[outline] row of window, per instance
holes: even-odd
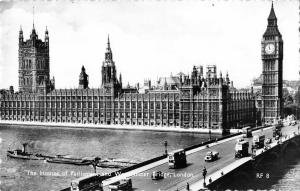
[[[32,67],[33,63],[31,59],[25,58],[21,63],[21,69],[32,69]],[[37,59],[36,62],[36,68],[39,69],[45,69],[45,60],[43,60]]]
[[[30,77],[24,77],[22,80],[21,78],[19,84],[22,85],[31,86],[32,84],[32,78]]]
[[[273,74],[269,74],[267,75],[263,75],[263,82],[266,83],[276,83],[278,80],[278,75]]]
[[[66,116],[73,117],[104,117],[108,118],[112,117],[110,113],[96,112],[98,111],[92,112],[81,112],[63,111],[59,112],[43,111],[38,112],[37,110],[34,114],[34,111],[22,110],[24,111],[6,111],[5,114],[8,115],[21,115],[25,116],[25,115],[29,116],[30,115],[43,116],[47,113],[47,116],[53,116],[62,117]],[[127,112],[125,113],[119,113],[115,112],[113,117],[118,118],[118,117],[123,118],[148,118],[153,119],[157,118],[170,119],[179,119],[179,113],[168,113],[170,114],[164,113],[163,114],[159,113],[132,113]]]
[[[276,89],[278,88],[272,87],[266,87],[262,89],[262,94],[265,95],[275,95]]]
[[[275,60],[265,60],[263,65],[263,69],[264,71],[268,71],[275,70]]]
[[[197,120],[204,121],[211,121],[218,122],[219,120],[219,115],[213,114],[214,115],[209,115],[205,114],[203,115],[194,115],[192,120],[195,121],[199,121]],[[183,120],[184,121],[190,121],[190,115],[184,115],[182,116]],[[209,116],[209,119],[208,117]]]
[[[40,110],[42,111],[35,111],[24,110],[20,111],[6,111],[5,114],[8,115],[29,115],[44,116],[46,112],[48,117],[49,116],[56,116],[61,117],[59,116],[65,117],[63,116],[76,117],[104,117],[108,118],[112,117],[111,113],[97,112],[99,111],[91,112],[84,112],[64,111],[60,111],[56,112],[46,111]],[[114,115],[115,118],[148,118],[150,115],[150,119],[159,118],[167,119],[167,118],[171,119],[176,118],[174,119],[179,119],[179,113],[152,113],[154,112],[149,113],[145,112],[144,113],[138,112],[140,113],[120,112],[121,113],[115,112]],[[207,121],[208,117],[209,116],[211,121],[218,121],[219,119],[219,115],[217,114],[208,115],[208,114],[204,113],[200,113],[198,114],[194,114],[193,116],[193,120],[204,119],[202,120]],[[227,115],[227,119],[231,121],[232,120],[242,119],[252,117],[254,116],[253,112],[245,112],[243,113],[237,113],[233,115]],[[184,121],[186,121],[190,120],[190,115],[188,114],[183,114],[182,117]],[[267,113],[267,117],[272,117],[275,112],[265,112]],[[272,115],[269,113],[273,113]]]
[[[41,97],[38,99],[45,100],[43,99],[50,100],[69,100],[75,101],[82,100],[110,100],[113,98],[110,96],[88,96],[84,95],[80,96],[72,96],[68,95],[64,96],[56,96],[52,95],[50,96]],[[173,94],[165,94],[161,96],[163,97],[166,96],[170,96],[168,97],[173,98]],[[126,101],[131,100],[130,96],[129,98],[128,96],[126,99]],[[156,101],[160,101],[161,100],[160,97],[156,99]],[[144,98],[145,100],[143,101],[148,101],[149,97],[148,98]],[[124,101],[124,98],[120,98],[120,101]],[[137,97],[133,98],[132,99],[137,99],[135,98]],[[155,99],[153,98],[151,97],[151,99]],[[136,101],[134,100],[132,100],[132,101]],[[163,100],[166,101],[168,100]],[[157,95],[156,93],[155,95]],[[140,99],[139,101],[141,101]]]
[[[31,102],[25,101],[21,102],[5,102],[3,103],[5,107],[33,107],[33,102],[35,107],[42,107],[47,106],[45,107],[68,108],[98,108],[98,107],[102,108],[106,107],[107,108],[112,108],[112,103],[110,102],[93,102],[53,102],[55,101],[49,102],[41,102],[35,101],[37,102],[29,101]],[[149,102],[131,102],[127,101],[129,102],[114,102],[113,104],[115,109],[119,108],[122,109],[127,108],[136,109],[143,109],[141,108],[148,109],[149,107]],[[150,105],[150,109],[154,109],[154,105],[156,109],[167,109],[167,107],[170,109],[179,109],[179,103],[177,102],[152,102],[151,100]]]

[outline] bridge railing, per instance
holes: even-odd
[[[106,175],[102,176],[101,177],[102,180],[106,180],[122,174],[136,169],[147,165],[158,161],[163,159],[167,157],[167,155],[165,154],[160,156],[159,156],[142,162],[119,170]],[[242,134],[243,133],[237,133],[233,134],[214,139],[191,146],[184,149],[186,151],[188,151],[199,147],[204,146],[208,144],[215,143],[213,142],[219,141],[232,137]],[[67,191],[71,189],[69,188],[67,188],[62,190],[60,191]]]

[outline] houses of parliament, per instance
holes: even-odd
[[[271,11],[269,16],[267,29],[263,36],[262,43],[263,80],[261,101],[257,105],[252,88],[248,91],[241,91],[234,88],[228,74],[223,76],[222,73],[217,74],[217,69],[215,65],[208,65],[205,72],[202,66],[193,66],[190,74],[179,73],[173,76],[159,78],[154,86],[150,80],[145,80],[143,85],[134,87],[123,84],[121,74],[117,74],[117,66],[114,61],[112,49],[108,38],[101,71],[102,79],[100,88],[90,88],[88,75],[83,65],[79,76],[77,89],[56,89],[54,78],[50,79],[49,33],[46,28],[44,41],[39,38],[34,27],[28,40],[24,41],[22,28],[19,33],[19,51],[18,55],[19,61],[19,91],[15,93],[12,87],[8,90],[1,91],[1,101],[0,116],[1,120],[31,121],[65,123],[72,123],[112,125],[127,125],[156,126],[189,128],[220,129],[224,132],[231,128],[238,128],[255,124],[259,118],[270,121],[281,116],[282,108],[282,51],[283,45],[280,32],[277,27],[277,19],[272,5]]]

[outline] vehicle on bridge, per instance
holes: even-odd
[[[103,191],[102,180],[101,176],[98,174],[91,174],[91,175],[83,177],[81,177],[77,179],[71,181],[71,191],[87,191],[92,189],[96,189],[100,191]]]
[[[242,133],[245,135],[243,137],[247,138],[252,137],[252,130],[251,126],[247,126],[249,127],[245,127],[242,129]]]
[[[282,128],[283,126],[283,122],[280,118],[279,120],[275,120],[274,124],[275,128]]]
[[[249,142],[248,141],[244,141],[245,140],[241,141],[238,141],[235,146],[235,158],[240,158],[245,157],[249,155],[248,150],[249,146]]]
[[[164,174],[160,171],[153,171],[152,176],[151,174],[151,179],[154,180],[159,180],[164,178]]]
[[[273,138],[274,136],[276,141],[277,140],[282,136],[282,131],[281,133],[282,126],[278,125],[274,127],[276,128],[273,129]]]
[[[204,159],[206,160],[204,161],[213,161],[218,159],[219,157],[219,153],[216,151],[211,151],[207,152],[207,153]]]
[[[132,183],[131,179],[125,179],[118,181],[109,185],[108,188],[109,186],[110,191],[131,191],[132,189]]]
[[[272,139],[271,138],[267,138],[265,142],[265,144],[271,144],[272,143]]]
[[[267,138],[265,142],[264,150],[265,149],[266,150],[270,148],[272,146],[270,145],[272,142],[272,138]]]
[[[265,137],[265,135],[255,135],[253,138],[253,146],[251,146],[255,149],[259,149],[264,147]]]
[[[241,138],[237,139],[237,142],[240,142],[245,141],[244,138]]]
[[[181,149],[173,151],[168,154],[169,162],[168,161],[169,167],[170,168],[175,168],[186,167],[187,163],[186,158],[186,154],[184,149]]]

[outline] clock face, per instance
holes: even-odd
[[[274,53],[275,48],[274,44],[270,44],[272,43],[268,44],[265,46],[265,51],[267,54],[271,54]]]

